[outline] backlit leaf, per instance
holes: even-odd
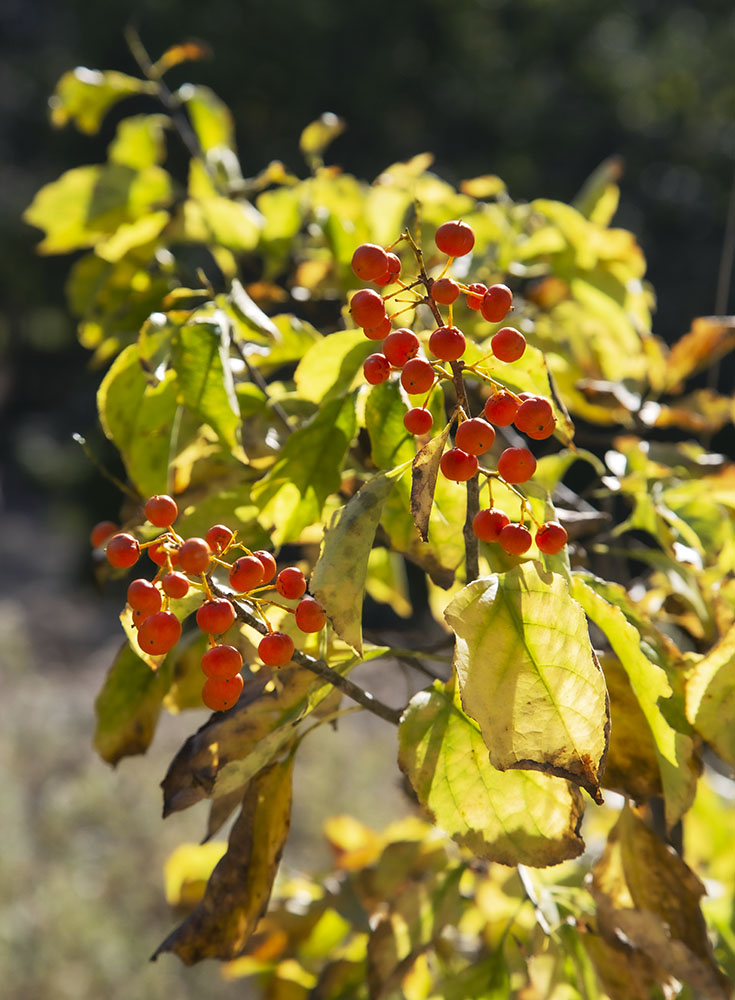
[[[152,739],[160,712],[162,700],[169,684],[169,675],[166,669],[154,671],[136,654],[126,641],[118,654],[95,701],[96,724],[94,736],[94,747],[103,759],[113,765],[118,763],[123,757],[145,753]]]
[[[310,590],[324,607],[337,634],[361,654],[362,650],[362,607],[369,556],[384,504],[394,485],[394,478],[379,473],[362,487],[346,504],[333,514],[329,525],[325,527],[321,551],[310,581]]]
[[[538,867],[556,864],[580,854],[584,847],[579,831],[583,808],[581,795],[571,783],[536,771],[516,770],[498,771],[490,762],[487,747],[476,723],[465,714],[453,685],[436,682],[433,687],[414,696],[403,716],[399,728],[399,764],[408,777],[421,803],[431,812],[437,825],[478,856],[507,865],[526,864]]]
[[[130,479],[143,496],[166,492],[167,488],[171,433],[178,404],[177,399],[178,388],[173,372],[158,384],[149,383],[139,363],[137,345],[130,345],[118,356],[100,385],[97,399],[100,418],[105,433],[121,452]]]
[[[599,781],[607,750],[609,727],[609,709],[604,679],[590,644],[586,619],[580,606],[570,595],[564,577],[542,571],[529,561],[501,575],[475,580],[456,595],[445,611],[445,618],[457,637],[454,661],[465,711],[478,722],[493,765],[503,770],[510,768],[532,769],[567,778],[583,787],[599,802]]]
[[[164,865],[164,889],[167,903],[171,906],[180,906],[188,909],[199,903],[203,897],[207,882],[214,868],[228,848],[222,840],[202,844],[190,843],[180,844],[167,858]]]
[[[290,822],[293,756],[284,761],[270,765],[254,777],[245,791],[241,812],[230,833],[227,851],[213,871],[202,900],[193,912],[160,946],[153,957],[172,950],[187,966],[207,958],[232,959],[242,953],[268,903]]]
[[[202,149],[206,153],[219,147],[234,149],[234,126],[231,112],[221,99],[209,88],[201,85],[196,86],[188,83],[179,88],[178,95],[185,106]]]
[[[229,342],[222,324],[201,321],[176,327],[173,333],[171,343],[173,365],[178,377],[179,401],[213,428],[224,443],[231,449],[236,449],[240,415],[229,361]]]
[[[647,652],[638,630],[629,622],[621,609],[610,603],[594,589],[595,581],[574,575],[572,592],[590,618],[605,635],[625,670],[636,698],[646,719],[655,743],[665,802],[666,821],[671,828],[691,804],[696,790],[697,770],[691,736],[682,731],[677,731],[662,710],[667,702],[673,702],[674,691],[664,669]],[[648,647],[655,657],[654,647]],[[687,727],[683,719],[682,730]]]
[[[306,399],[321,403],[345,394],[350,391],[366,357],[373,352],[375,344],[365,338],[362,330],[345,330],[336,332],[315,342],[306,352],[297,367],[294,378],[299,393]]]
[[[673,346],[667,358],[665,381],[665,388],[670,390],[675,389],[686,379],[715,363],[735,346],[735,320],[731,317],[712,317],[695,317],[688,333],[678,340]]]
[[[25,221],[45,231],[46,236],[37,249],[42,254],[55,254],[92,246],[99,240],[116,232],[120,226],[134,222],[155,209],[159,209],[168,204],[171,198],[171,179],[167,172],[155,165],[140,171],[116,162],[101,166],[84,166],[67,171],[56,180],[41,188],[24,214]]]
[[[97,132],[104,116],[111,107],[124,98],[136,94],[155,94],[156,84],[115,71],[103,72],[82,67],[64,73],[57,84],[54,95],[50,98],[51,120],[54,127],[62,127],[71,121],[83,132],[90,134]]]
[[[108,156],[110,161],[128,166],[139,170],[162,162],[165,157],[165,146],[164,131],[171,125],[171,120],[167,115],[159,114],[145,115],[141,114],[127,117],[118,124],[116,134],[108,148]]]
[[[267,529],[272,529],[273,544],[277,547],[288,541],[296,539],[304,528],[318,521],[327,497],[338,490],[341,482],[340,470],[345,456],[354,436],[356,424],[353,396],[332,399],[323,406],[312,420],[287,439],[272,469],[252,490],[252,498],[260,507],[260,523]]]
[[[344,120],[330,112],[325,112],[316,120],[312,122],[302,131],[299,142],[300,149],[305,158],[310,165],[321,162],[324,151],[332,141],[338,137],[346,128]]]
[[[735,728],[732,717],[732,711],[735,704],[735,625],[712,649],[696,663],[686,685],[686,707],[687,717],[697,731],[728,764],[735,765]]]

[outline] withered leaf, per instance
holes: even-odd
[[[443,432],[430,440],[418,453],[413,463],[410,509],[420,536],[425,543],[428,539],[429,523],[440,462],[449,433],[450,425],[447,425]]]
[[[292,755],[285,760],[271,764],[253,778],[246,789],[240,814],[231,831],[227,851],[212,873],[201,902],[183,923],[171,933],[153,955],[154,960],[162,953],[173,952],[188,966],[207,958],[230,960],[241,954],[267,906],[290,823],[293,759]]]

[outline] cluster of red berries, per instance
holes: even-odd
[[[263,611],[264,606],[277,604],[267,593],[274,590],[282,599],[299,602],[295,608],[279,606],[294,615],[297,627],[304,633],[319,632],[326,624],[326,612],[316,600],[306,594],[306,580],[300,568],[289,566],[278,572],[275,557],[267,550],[251,551],[238,542],[234,531],[222,523],[212,526],[203,537],[181,538],[172,527],[178,515],[177,503],[167,495],[150,497],[144,508],[146,519],[156,527],[166,529],[157,539],[142,543],[130,532],[121,532],[112,521],[101,522],[93,528],[89,539],[94,547],[105,545],[106,557],[113,567],[127,569],[136,564],[144,549],[159,568],[152,582],[144,578],[133,579],[128,588],[127,597],[140,648],[150,655],[167,654],[181,637],[182,624],[170,608],[170,599],[182,599],[193,589],[202,593],[202,602],[196,613],[197,626],[209,636],[209,648],[202,657],[201,666],[206,678],[202,692],[203,704],[215,711],[227,710],[236,703],[243,688],[241,652],[233,646],[217,642],[233,625],[237,618],[236,608],[231,599],[214,595],[208,574],[218,567],[226,569],[234,596],[245,601],[269,629],[258,645],[259,658],[268,666],[282,666],[290,662],[294,653],[294,642],[288,633],[272,630]],[[246,553],[229,562],[222,557],[236,550]]]
[[[359,289],[350,300],[351,315],[369,339],[383,340],[382,352],[369,355],[363,366],[366,382],[375,385],[386,381],[394,370],[401,370],[400,382],[409,395],[428,394],[439,379],[449,377],[440,363],[460,361],[466,351],[466,337],[451,321],[451,305],[464,293],[468,308],[479,310],[490,323],[502,323],[513,306],[513,292],[504,284],[485,285],[477,282],[468,286],[443,275],[433,280],[423,270],[420,280],[425,286],[427,295],[423,300],[438,317],[438,305],[450,306],[450,322],[438,325],[428,338],[428,353],[437,359],[434,363],[419,355],[421,344],[415,333],[406,327],[392,331],[383,296],[371,289]],[[442,455],[440,469],[445,478],[463,483],[481,472],[478,456],[492,448],[497,428],[512,425],[533,440],[542,440],[554,434],[555,420],[551,403],[545,397],[530,393],[515,394],[492,376],[493,394],[487,399],[481,416],[472,417],[460,411],[453,446]],[[491,508],[476,517],[475,533],[481,540],[498,541],[509,553],[522,554],[531,546],[531,534],[523,524],[511,524],[508,516]],[[356,276],[384,286],[387,277],[400,283],[400,263],[396,255],[374,244],[366,243],[356,247],[351,263]],[[511,487],[527,482],[536,470],[536,459],[527,447],[508,447],[499,455],[495,475]],[[451,259],[470,253],[476,240],[471,226],[460,220],[443,223],[435,232],[436,247]],[[491,356],[502,363],[516,363],[524,354],[527,340],[515,327],[503,326],[490,340]],[[539,527],[535,537],[540,550],[549,553],[559,552],[566,542],[566,531],[554,521]],[[418,436],[429,433],[434,419],[425,405],[407,410],[403,423],[409,432]],[[463,372],[482,375],[475,366],[463,366]],[[500,526],[497,515],[501,513],[506,523]]]

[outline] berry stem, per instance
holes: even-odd
[[[388,706],[331,668],[322,660],[318,660],[299,650],[294,650],[293,661],[326,680],[364,708],[393,725],[398,725],[404,709],[394,709]],[[209,579],[209,585],[214,595],[232,601],[238,619],[264,636],[271,630],[244,609],[232,595],[222,591]]]

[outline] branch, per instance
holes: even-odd
[[[386,705],[327,665],[323,660],[316,659],[296,649],[291,659],[300,665],[326,680],[364,708],[386,721],[398,725],[404,709],[394,709]],[[221,590],[208,575],[207,580],[213,594],[218,597],[230,600],[234,607],[238,619],[263,635],[267,635],[269,631],[265,624],[257,619],[233,599],[232,595]]]

